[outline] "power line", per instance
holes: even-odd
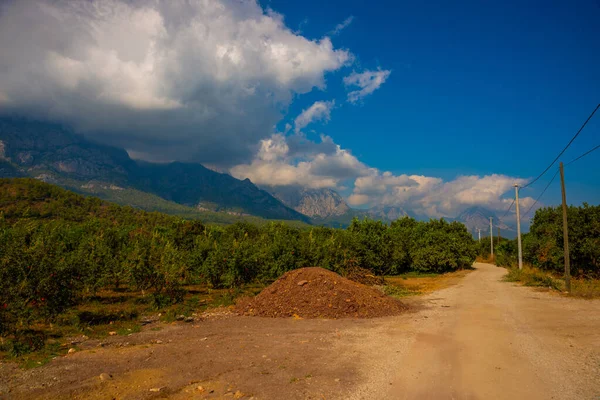
[[[600,145],[598,145],[585,153],[576,158],[565,164],[565,166],[567,166],[582,158],[587,155],[591,153],[599,148],[600,148]]]
[[[509,207],[504,214],[500,219],[504,219],[509,212],[513,205],[514,205],[515,201],[515,199],[513,199],[513,200]]]
[[[552,183],[560,171],[558,168],[554,175],[548,183],[547,185],[535,201],[530,207],[524,214],[524,216],[528,215],[529,213],[538,202]],[[569,162],[564,165],[567,166],[575,162],[596,150],[600,148],[600,145],[597,145],[597,146],[582,154]]]
[[[560,157],[569,147],[572,143],[582,131],[589,121],[600,107],[600,102],[590,115],[577,132],[565,147],[545,170],[538,176],[530,182],[521,188],[526,188],[534,183],[546,173],[556,162]]]
[[[524,216],[528,215],[529,213],[538,202],[544,194],[553,181],[556,177],[559,171],[558,168],[556,172],[547,185],[535,201],[530,207],[523,215]]]

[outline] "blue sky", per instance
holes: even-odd
[[[379,67],[392,70],[389,80],[359,107],[345,105],[332,112],[331,120],[323,129],[344,147],[349,148],[364,162],[395,173],[427,174],[451,179],[458,175],[499,173],[526,178],[537,176],[556,156],[600,101],[600,4],[593,1],[561,2],[506,1],[500,2],[465,1],[381,2],[354,1],[334,2],[293,2],[272,0],[265,4],[284,14],[288,24],[313,37],[319,37],[350,16],[354,17],[351,24],[333,39],[334,44],[352,49],[359,55],[359,65],[369,68]],[[600,150],[571,165],[567,171],[569,201],[600,203]],[[600,113],[599,112],[561,159],[567,162],[600,143]],[[295,104],[290,110],[298,110],[313,100],[345,97],[343,87],[331,82],[326,93],[315,92]],[[544,197],[543,202],[556,203],[560,201],[558,178]],[[536,197],[551,177],[550,172],[524,194]]]
[[[0,3],[0,111],[64,123],[93,140],[125,148],[133,158],[158,162],[183,161],[200,163],[264,187],[288,185],[339,190],[351,206],[363,208],[389,206],[432,217],[452,217],[471,206],[483,206],[501,213],[511,202],[513,182],[524,184],[546,168],[600,101],[600,5],[594,1],[557,2],[507,1],[408,1],[266,1],[209,0],[133,2],[115,0],[27,1],[9,0]],[[600,204],[600,150],[567,168],[568,201]],[[600,143],[600,112],[562,157],[566,162]],[[524,209],[530,207],[553,173],[521,193]],[[541,203],[557,204],[561,198],[557,179]]]

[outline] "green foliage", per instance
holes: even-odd
[[[560,286],[559,282],[547,273],[535,268],[526,267],[521,270],[513,267],[509,269],[509,273],[505,276],[504,280],[511,282],[520,282],[527,286],[551,288],[551,289],[560,290]]]
[[[201,222],[109,204],[97,199],[83,197],[47,184],[28,179],[0,180],[0,276],[0,336],[8,335],[17,340],[18,332],[23,332],[35,321],[86,320],[86,315],[72,316],[68,311],[72,306],[93,300],[97,292],[112,289],[142,293],[140,300],[159,309],[182,302],[187,284],[210,284],[214,288],[227,288],[233,290],[252,282],[268,283],[291,269],[312,266],[320,266],[343,274],[348,268],[356,266],[369,269],[378,275],[408,272],[441,272],[470,267],[476,255],[475,242],[462,224],[440,220],[421,222],[406,217],[387,225],[379,221],[354,219],[347,229],[320,227],[303,229],[280,222],[256,225],[241,221],[225,227],[205,225]]]
[[[543,270],[561,274],[564,270],[564,251],[562,211],[562,207],[548,207],[537,210],[528,234],[523,235],[522,240],[524,262]],[[567,210],[567,215],[569,231],[569,250],[572,275],[580,277],[600,277],[600,206],[590,206],[584,203],[581,207],[570,206]],[[503,242],[498,250],[498,265],[512,266],[517,264],[517,249],[516,240]]]

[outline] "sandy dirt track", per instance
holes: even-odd
[[[0,364],[0,398],[17,399],[41,398],[142,399],[150,398],[339,399],[600,399],[600,301],[574,299],[502,282],[506,270],[487,264],[475,264],[476,269],[454,286],[410,301],[414,311],[399,316],[364,320],[309,320],[230,317],[211,319],[192,324],[161,325],[159,332],[149,326],[140,333],[127,337],[112,337],[101,343],[91,340],[81,344],[79,351],[32,370],[22,371],[9,364]],[[99,379],[102,373],[112,375],[107,380]]]

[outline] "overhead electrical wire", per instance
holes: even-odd
[[[600,145],[599,145],[584,153],[576,158],[565,164],[565,166],[567,166],[571,164],[596,150],[600,148]]]
[[[500,220],[504,219],[509,212],[513,205],[514,205],[515,201],[515,199],[513,199],[513,200],[509,207],[504,214],[500,219]]]
[[[535,201],[523,215],[523,217],[527,215],[539,201],[549,187],[552,183],[560,171],[558,168],[554,175],[543,190]],[[600,148],[600,145],[598,145],[593,148],[577,157],[564,165],[567,166],[575,162],[591,153],[596,150]],[[510,211],[510,206],[509,209]]]
[[[521,188],[525,188],[531,185],[541,178],[556,162],[560,157],[569,147],[585,127],[600,107],[600,102],[589,116],[577,132],[571,139],[568,143],[547,168],[539,175],[534,179],[528,183]]]
[[[540,194],[535,201],[529,208],[522,216],[523,217],[525,217],[533,208],[538,202],[552,183],[556,177],[560,170],[558,168],[554,175],[548,183],[544,189]]]

